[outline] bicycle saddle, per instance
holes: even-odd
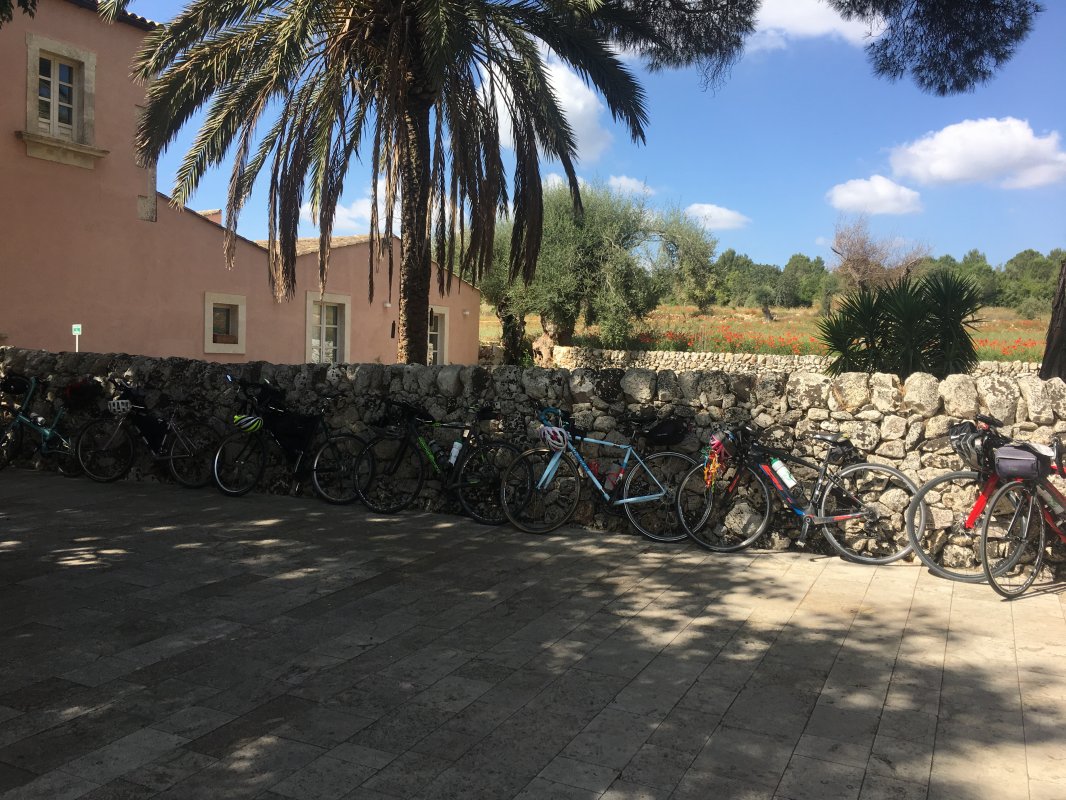
[[[841,433],[814,432],[807,434],[810,438],[826,442],[827,443],[836,445],[837,444],[843,445],[845,442],[851,444]]]
[[[993,416],[981,414],[976,414],[974,418],[977,421],[994,428],[1000,428],[1004,426],[1003,422]]]

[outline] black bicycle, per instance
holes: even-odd
[[[420,494],[428,475],[439,478],[443,491],[456,497],[462,508],[472,519],[484,524],[502,524],[506,518],[500,499],[501,474],[519,454],[519,448],[507,441],[489,437],[482,430],[482,424],[500,417],[490,406],[471,406],[466,422],[446,423],[438,422],[424,409],[399,401],[384,398],[383,402],[392,423],[384,432],[370,440],[357,463],[359,497],[370,510],[380,513],[396,513],[410,506]],[[459,437],[446,449],[431,432],[441,430],[458,431]]]
[[[251,405],[251,413],[236,414],[232,420],[237,429],[222,440],[214,456],[213,473],[216,484],[223,493],[232,496],[245,495],[261,481],[267,466],[279,453],[287,466],[294,490],[309,476],[317,494],[328,502],[338,504],[350,503],[358,497],[355,463],[366,444],[365,440],[353,434],[332,432],[325,420],[331,400],[325,397],[314,414],[303,414],[290,409],[284,405],[284,392],[266,380],[256,383],[238,381],[239,392]]]
[[[120,378],[110,378],[118,394],[106,404],[113,417],[90,421],[79,433],[76,448],[78,461],[87,476],[99,482],[112,482],[127,474],[134,460],[137,440],[141,442],[154,462],[165,462],[174,481],[189,488],[202,487],[211,481],[211,461],[219,440],[219,435],[210,425],[192,417],[172,398],[161,394],[159,403],[170,408],[166,415],[148,408],[146,391]]]
[[[705,457],[683,480],[677,496],[678,515],[689,536],[700,545],[715,552],[734,552],[750,546],[768,529],[771,513],[771,490],[777,493],[785,507],[801,520],[801,533],[795,544],[802,548],[813,526],[817,525],[832,548],[845,559],[868,564],[887,564],[904,557],[912,550],[906,534],[905,513],[918,487],[900,471],[882,464],[863,461],[857,448],[845,437],[837,433],[813,432],[806,437],[828,446],[820,465],[761,442],[762,431],[750,424],[716,430],[705,452]],[[818,473],[809,498],[788,467],[790,463]]]

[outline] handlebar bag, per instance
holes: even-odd
[[[689,431],[686,423],[680,419],[671,417],[662,420],[647,430],[645,437],[647,444],[654,446],[674,446],[683,441]]]
[[[26,377],[15,373],[7,373],[0,381],[0,392],[15,395],[23,395],[29,390],[30,382]]]
[[[1008,445],[997,449],[994,456],[996,473],[1003,479],[1037,479],[1047,476],[1050,471],[1050,460],[1042,458],[1037,454],[1021,447]]]

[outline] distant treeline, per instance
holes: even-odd
[[[768,264],[757,264],[749,257],[729,249],[718,255],[713,272],[717,278],[714,302],[719,305],[760,306],[766,303],[781,307],[805,307],[824,304],[828,298],[846,292],[863,281],[860,270],[849,269],[848,261],[829,271],[822,258],[795,254],[783,268]],[[1028,318],[1049,312],[1061,264],[1066,257],[1066,250],[1057,247],[1046,255],[1032,249],[1023,250],[1004,264],[993,266],[979,249],[969,250],[960,261],[950,255],[918,258],[889,270],[887,277],[906,273],[917,278],[939,271],[947,271],[969,278],[978,287],[983,305],[1011,307]],[[682,303],[686,299],[678,292],[673,299]]]

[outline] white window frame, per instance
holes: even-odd
[[[450,333],[448,324],[449,320],[449,309],[446,307],[430,306],[430,318],[429,323],[432,324],[433,315],[441,316],[441,320],[439,324],[439,335],[443,341],[442,345],[439,349],[438,357],[436,361],[428,362],[432,364],[446,365],[451,363],[449,359],[449,353]],[[427,355],[431,352],[428,348],[428,341],[427,344]]]
[[[246,299],[244,295],[210,292],[205,292],[204,299],[204,353],[218,353],[245,354],[247,341],[247,320]],[[214,343],[214,307],[217,305],[233,306],[237,308],[237,343]]]
[[[316,291],[308,290],[306,294],[305,321],[305,363],[327,363],[313,361],[312,334],[314,330],[314,307],[316,303],[341,306],[341,314],[339,338],[340,352],[336,363],[349,363],[351,356],[350,346],[352,322],[351,312],[352,304],[350,295],[331,293],[322,294]]]
[[[96,54],[76,46],[27,32],[26,127],[18,134],[25,142],[29,156],[90,169],[94,168],[97,160],[107,155],[108,151],[95,147],[95,104]],[[38,115],[38,99],[41,58],[51,59],[54,64],[65,63],[74,67],[72,127],[69,138],[58,134],[52,126],[46,133],[41,130]],[[54,88],[57,75],[53,74],[52,115],[57,120],[57,93]]]

